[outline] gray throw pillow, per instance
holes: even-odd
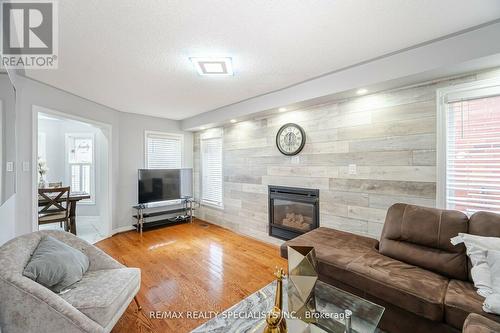
[[[87,270],[89,266],[89,260],[87,256],[78,250],[50,236],[44,236],[36,248],[23,272],[23,275],[58,293],[66,289],[73,284],[81,280],[84,274]]]

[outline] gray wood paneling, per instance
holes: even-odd
[[[436,114],[435,89],[453,82],[447,81],[323,104],[307,109],[273,115],[224,127],[224,210],[203,207],[196,213],[201,217],[247,235],[271,242],[278,242],[267,235],[267,184],[315,188],[320,189],[320,225],[379,238],[388,206],[399,201],[429,206],[435,206],[436,178]],[[280,126],[289,122],[299,123],[306,131],[307,144],[298,156],[292,157],[281,155],[275,146],[275,135]],[[199,175],[199,133],[195,133],[195,175]],[[357,174],[349,174],[349,164],[357,164]],[[199,181],[195,181],[195,190],[199,192]]]
[[[436,182],[414,182],[400,181],[380,180],[358,179],[336,179],[332,178],[330,181],[330,190],[335,191],[347,191],[372,194],[372,193],[402,196],[408,196],[435,199],[436,193]]]

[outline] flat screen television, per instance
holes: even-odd
[[[192,197],[192,169],[138,169],[138,203],[141,204],[181,199],[187,197]]]

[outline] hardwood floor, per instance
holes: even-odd
[[[192,224],[183,224],[144,232],[142,238],[134,231],[119,234],[95,244],[100,248],[127,266],[140,268],[142,272],[142,283],[138,298],[143,308],[139,314],[133,301],[113,330],[112,333],[157,332],[189,332],[208,319],[150,319],[150,311],[223,311],[274,280],[275,266],[286,268],[286,260],[281,258],[277,247],[246,237],[220,227],[196,219]]]

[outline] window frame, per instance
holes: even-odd
[[[437,170],[436,189],[436,207],[443,209],[447,207],[446,183],[447,175],[446,171],[447,165],[447,138],[448,134],[447,127],[448,116],[447,109],[447,105],[451,101],[458,101],[461,99],[466,100],[484,98],[496,96],[500,96],[500,78],[491,78],[457,85],[439,89],[436,92],[436,104],[437,108],[436,121],[437,121],[436,130],[437,139],[436,144],[436,166]]]
[[[144,159],[143,164],[145,169],[149,169],[148,160],[148,136],[153,135],[161,136],[167,138],[172,138],[179,139],[181,147],[180,150],[180,168],[184,167],[185,156],[184,149],[184,135],[179,133],[174,133],[158,131],[148,130],[144,130],[144,146],[143,144],[144,151],[144,155],[143,153]]]
[[[222,210],[224,209],[224,169],[223,165],[224,157],[224,151],[223,128],[215,128],[206,131],[200,134],[200,173],[200,204],[204,206]],[[204,167],[202,142],[206,140],[210,140],[213,139],[221,139],[221,191],[222,195],[220,205],[215,204],[210,201],[205,201],[203,197],[203,191],[204,187],[203,182],[203,173]]]
[[[96,144],[95,133],[91,132],[76,132],[72,133],[65,133],[65,158],[66,176],[67,184],[71,184],[72,175],[71,174],[71,165],[89,165],[89,163],[70,163],[69,159],[70,137],[81,138],[91,138],[92,142],[92,163],[90,163],[90,175],[91,179],[90,184],[90,199],[85,199],[78,202],[79,205],[96,205],[96,165]]]

